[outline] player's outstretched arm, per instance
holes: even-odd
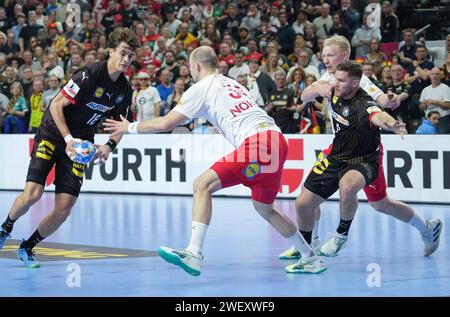
[[[139,122],[135,122],[131,123],[122,116],[121,117],[121,121],[117,121],[110,119],[106,119],[104,123],[104,130],[111,133],[111,136],[130,133],[130,134],[145,133],[150,133],[165,132],[170,131],[184,122],[188,118],[176,111],[170,111],[166,116],[153,118],[145,121]]]
[[[403,137],[404,134],[407,134],[406,125],[405,123],[402,123],[396,120],[386,112],[378,112],[371,117],[371,123],[385,130],[393,132],[397,134],[399,134]]]

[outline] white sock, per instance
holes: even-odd
[[[302,259],[307,259],[314,255],[314,252],[307,243],[306,241],[298,230],[291,236],[286,238],[290,241],[290,242],[293,246],[294,245],[297,250],[301,253]]]
[[[312,233],[312,237],[313,241],[314,239],[318,239],[319,235],[318,233],[319,225],[320,220],[316,220],[314,226]]]
[[[189,245],[186,249],[186,250],[191,252],[195,255],[198,255],[202,253],[203,244],[206,237],[207,229],[208,229],[208,225],[199,222],[193,221],[192,224],[192,230],[191,237]]]
[[[414,212],[414,214],[410,221],[407,223],[414,227],[422,234],[429,229],[426,222],[424,218],[420,215]]]

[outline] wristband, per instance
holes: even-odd
[[[67,143],[74,139],[71,134],[69,134],[64,137],[64,141]]]
[[[133,122],[128,125],[128,133],[131,134],[138,134],[138,130],[137,127],[139,123],[140,122]]]
[[[111,150],[111,152],[113,152],[117,145],[117,142],[115,140],[111,139],[109,139],[107,143],[104,144],[108,146],[109,146]]]

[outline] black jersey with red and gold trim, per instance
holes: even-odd
[[[128,111],[132,98],[132,89],[130,83],[122,73],[115,82],[110,78],[107,67],[107,60],[89,65],[77,71],[60,91],[71,104],[64,108],[64,116],[70,132],[74,138],[93,141],[96,125],[105,117],[113,117],[118,120],[121,114],[127,118]],[[44,137],[57,141],[63,141],[63,137],[59,131],[48,107],[43,116],[40,132]]]
[[[334,91],[331,99],[330,110],[335,136],[333,143],[332,150],[329,155],[336,160],[346,162],[350,164],[358,164],[364,161],[373,161],[377,159],[379,154],[380,134],[380,129],[376,126],[372,125],[371,120],[372,116],[376,113],[381,112],[381,110],[369,95],[360,88],[355,96],[349,100],[344,99],[334,95]]]

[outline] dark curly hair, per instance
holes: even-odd
[[[121,42],[123,42],[127,43],[130,47],[134,49],[142,47],[140,41],[138,37],[134,32],[129,29],[125,28],[118,28],[112,32],[109,36],[110,46],[110,48],[115,48],[119,46]]]

